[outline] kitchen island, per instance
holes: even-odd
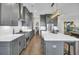
[[[75,42],[74,46],[75,52],[74,50],[75,54],[78,54],[78,48],[79,46],[78,45],[79,39],[72,36],[61,34],[63,33],[59,33],[57,34],[51,33],[47,31],[42,31],[42,37],[44,40],[44,53],[47,55],[64,55],[64,44],[65,42],[74,43]]]
[[[26,47],[26,40],[24,34],[13,34],[9,35],[6,35],[0,36],[0,55],[19,55],[21,53],[22,49]]]

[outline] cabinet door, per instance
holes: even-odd
[[[21,39],[19,41],[19,52],[21,52],[22,48],[22,43],[23,43]]]
[[[46,15],[41,15],[40,18],[40,26],[46,26]]]
[[[23,36],[22,36],[18,38],[19,40],[19,54],[21,52],[24,47],[25,49],[26,42],[24,34]]]
[[[10,4],[10,5],[6,3],[7,4],[2,3],[1,6],[1,25],[12,26],[17,26],[18,24],[17,19],[18,21],[19,15],[19,9],[18,4]]]
[[[19,53],[19,49],[18,40],[17,39],[13,41],[12,40],[11,47],[11,54],[14,55],[18,55]]]
[[[22,42],[22,48],[23,50],[26,46],[26,39],[23,39]]]
[[[46,42],[45,43],[46,48],[45,46],[46,52],[46,54],[49,55],[63,55],[64,53],[64,42],[56,41],[58,42],[54,41],[51,42],[48,41]]]
[[[0,42],[0,55],[10,55],[10,42]]]

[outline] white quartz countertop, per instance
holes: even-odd
[[[79,41],[79,39],[72,36],[66,35],[61,33],[55,34],[45,31],[42,31],[42,37],[43,37],[45,41]]]
[[[23,34],[12,34],[10,35],[4,35],[0,36],[0,42],[9,42],[14,40],[19,37],[25,35]]]

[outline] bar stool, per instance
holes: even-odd
[[[73,46],[73,51],[74,53],[73,54],[75,55],[75,42],[65,42],[68,46],[68,52],[66,52],[69,56],[70,54],[70,49],[71,51],[70,46]]]

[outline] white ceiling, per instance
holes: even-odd
[[[51,4],[53,3],[24,3],[26,4],[22,4],[27,7],[29,11],[34,13],[41,14],[49,14],[53,12],[54,7],[51,7]],[[55,5],[54,4],[54,6],[55,6]]]
[[[75,12],[79,10],[79,3],[54,3],[54,6],[52,8],[51,5],[53,3],[24,3],[26,4],[22,4],[27,7],[30,12],[32,12],[37,15],[44,14],[51,14],[57,9],[61,10],[61,13],[65,15],[67,14],[68,15],[72,15],[76,16],[74,15],[79,15],[79,13],[77,12]],[[73,13],[74,14],[72,14],[72,13]]]

